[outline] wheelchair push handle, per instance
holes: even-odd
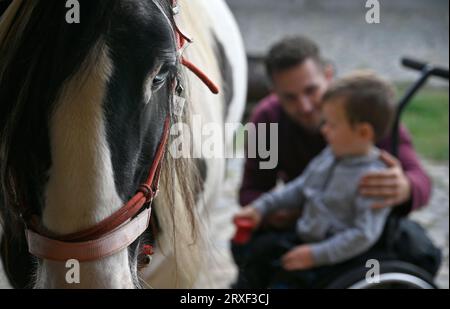
[[[445,79],[449,79],[449,70],[441,67],[437,67],[430,65],[432,64],[422,62],[411,58],[403,58],[402,61],[402,65],[408,68],[419,71],[423,71],[425,70],[429,71],[431,76],[433,76],[440,77]]]
[[[449,80],[449,70],[446,68],[439,67],[431,65],[431,64],[419,61],[409,58],[402,58],[402,63],[405,67],[419,71],[420,71],[420,76],[418,80],[409,88],[401,99],[398,104],[396,116],[394,122],[392,129],[392,154],[398,158],[399,134],[400,120],[402,113],[406,107],[411,101],[414,96],[426,83],[429,78],[433,76],[438,77]]]

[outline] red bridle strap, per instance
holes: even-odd
[[[213,94],[219,94],[219,89],[217,85],[199,68],[194,64],[188,60],[182,55],[180,55],[181,60],[181,64],[184,66],[197,76],[209,89]],[[178,50],[182,53],[187,43],[192,43],[192,40],[181,31],[175,23],[175,31],[177,39],[177,45]],[[177,8],[177,1],[173,0],[173,6]]]
[[[169,136],[170,127],[170,120],[168,116],[165,121],[162,137],[157,149],[147,180],[141,185],[137,193],[122,208],[112,215],[91,228],[83,231],[60,237],[47,236],[39,227],[31,224],[30,229],[26,230],[27,239],[30,253],[38,257],[58,261],[63,261],[69,259],[76,259],[80,261],[87,261],[96,260],[113,254],[127,247],[139,237],[148,228],[151,211],[151,204],[158,192],[160,174],[162,162]],[[147,208],[135,218],[134,217],[144,208],[145,204],[149,204]]]
[[[151,208],[147,208],[135,218],[113,231],[99,238],[93,240],[81,242],[64,242],[43,236],[30,230],[26,230],[26,234],[29,252],[35,256],[44,259],[55,261],[65,262],[72,259],[75,259],[80,262],[86,262],[93,261],[113,255],[123,250],[133,243],[137,238],[145,232],[149,224],[151,213]]]

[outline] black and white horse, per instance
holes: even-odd
[[[80,264],[80,284],[73,285],[67,282],[65,262],[32,258],[27,253],[24,229],[29,215],[39,219],[38,223],[47,234],[57,237],[89,229],[118,211],[130,199],[147,176],[148,171],[155,159],[168,114],[173,122],[189,123],[191,115],[200,115],[204,121],[218,124],[222,130],[224,122],[239,120],[243,112],[246,82],[246,67],[242,41],[230,12],[222,0],[180,0],[181,11],[174,22],[173,0],[78,0],[81,23],[67,23],[67,1],[55,0],[13,0],[8,2],[8,8],[0,19],[0,171],[2,203],[1,210],[3,230],[2,255],[6,270],[14,286],[21,287],[131,288],[141,286],[138,271],[138,255],[145,240],[141,237],[126,248],[112,255]],[[162,164],[160,194],[156,201],[153,224],[159,232],[151,234],[160,256],[151,267],[162,274],[171,273],[169,282],[175,286],[190,286],[199,271],[201,252],[197,219],[202,216],[195,205],[203,204],[203,208],[213,204],[224,176],[225,158],[174,159],[167,152]],[[217,83],[221,92],[216,96],[190,72],[181,67],[176,33],[178,28],[193,35],[195,42],[183,55],[205,71],[209,78]],[[176,116],[172,109],[174,90],[181,79],[188,97],[184,114]],[[217,135],[218,143],[227,144],[223,130]],[[201,142],[193,139],[194,149]]]

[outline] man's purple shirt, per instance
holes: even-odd
[[[313,133],[306,130],[291,120],[284,111],[278,100],[277,96],[273,94],[262,100],[253,111],[250,122],[255,123],[278,123],[278,164],[276,168],[271,170],[259,169],[260,158],[248,158],[245,165],[244,175],[239,197],[240,204],[244,206],[249,204],[263,194],[276,186],[278,179],[288,183],[300,175],[312,159],[320,153],[325,147],[326,143],[323,137],[319,132]],[[410,201],[402,206],[405,213],[422,207],[428,203],[431,191],[431,180],[424,170],[413,147],[410,135],[405,127],[401,127],[399,138],[399,160],[407,177],[411,184],[412,192]],[[376,145],[381,149],[391,152],[392,140],[390,136]]]

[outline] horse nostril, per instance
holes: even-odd
[[[152,256],[149,255],[145,256],[145,257],[143,261],[144,264],[147,265],[151,264],[152,260]]]

